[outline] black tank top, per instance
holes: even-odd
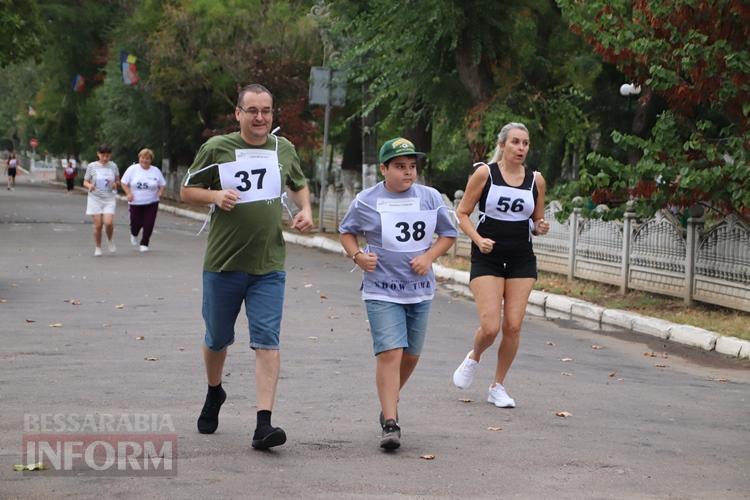
[[[479,201],[480,221],[477,227],[478,233],[483,237],[492,239],[496,242],[496,246],[507,247],[519,246],[524,249],[531,245],[531,236],[530,215],[526,215],[521,218],[513,213],[515,207],[520,207],[518,213],[533,214],[538,193],[533,171],[527,168],[523,181],[519,186],[509,186],[502,175],[498,163],[491,163],[489,167],[490,173]],[[486,206],[491,187],[499,191],[501,203],[500,210],[508,214],[505,218],[496,208]],[[527,197],[531,194],[530,206],[519,206],[517,200]],[[489,208],[489,212],[499,218],[492,217],[487,214]]]

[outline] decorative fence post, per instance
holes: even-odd
[[[627,291],[628,287],[628,279],[632,234],[633,223],[636,217],[634,210],[634,204],[629,201],[627,205],[623,220],[623,237],[622,241],[623,245],[622,250],[622,269],[620,287],[620,293],[624,295]]]
[[[570,240],[568,260],[568,270],[567,277],[568,281],[573,281],[575,269],[575,262],[578,228],[578,222],[582,208],[575,207],[570,216]]]
[[[464,190],[457,190],[454,194],[454,200],[453,204],[454,211],[458,207],[464,195]],[[455,258],[457,257],[459,243],[458,238],[455,243],[452,247],[452,257]],[[460,228],[458,233],[461,234]]]
[[[703,207],[697,205],[689,209],[689,217],[687,223],[686,245],[685,266],[685,290],[684,301],[686,305],[693,305],[694,282],[698,245],[700,238],[700,233],[702,229],[704,220],[702,216],[704,212]]]

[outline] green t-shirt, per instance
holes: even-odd
[[[250,202],[238,204],[229,212],[217,208],[212,214],[204,262],[204,270],[213,272],[230,271],[241,271],[249,274],[260,275],[284,269],[285,251],[282,222],[282,207],[279,198],[271,200]],[[248,145],[237,132],[213,137],[201,146],[182,184],[189,187],[198,187],[222,190],[218,167],[213,167],[192,175],[198,170],[209,165],[236,161],[236,150],[257,149],[275,150],[277,142],[271,135],[263,146]],[[306,186],[306,180],[302,172],[299,159],[292,143],[286,139],[278,137],[278,158],[281,170],[281,183],[294,191],[298,191]]]

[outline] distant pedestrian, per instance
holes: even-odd
[[[66,160],[64,168],[64,176],[66,183],[67,191],[69,195],[74,189],[75,179],[77,174],[76,169],[71,161],[69,157]]]
[[[437,190],[417,183],[417,157],[425,154],[415,151],[413,143],[401,137],[384,142],[379,154],[380,168],[385,180],[358,194],[351,204],[339,228],[341,244],[346,252],[363,271],[362,297],[365,303],[376,360],[376,384],[382,410],[380,414],[381,436],[380,447],[394,450],[400,446],[401,431],[398,421],[399,394],[418,363],[427,331],[428,318],[436,284],[431,264],[454,244],[457,232],[448,209]],[[358,241],[360,235],[366,240],[367,246],[361,250]]]
[[[142,228],[143,232],[140,242],[140,252],[148,252],[150,241],[158,211],[160,197],[165,190],[166,182],[159,168],[152,165],[154,155],[152,150],[145,148],[138,153],[139,162],[128,167],[121,180],[122,189],[126,194],[129,205],[130,223],[130,241],[133,246],[139,245],[138,234]]]
[[[15,187],[15,181],[17,173],[18,161],[14,152],[11,152],[7,161],[7,190],[13,191]]]
[[[116,206],[116,195],[119,178],[119,171],[117,165],[111,161],[111,147],[106,144],[102,144],[98,147],[97,154],[98,160],[89,164],[85,173],[83,184],[88,191],[86,215],[91,215],[94,227],[95,257],[101,256],[102,228],[106,233],[108,240],[108,249],[110,253],[116,252],[116,246],[113,240],[113,233],[114,227],[113,222]]]
[[[480,325],[474,334],[473,347],[453,375],[453,382],[459,388],[467,388],[471,385],[481,356],[494,342],[502,326],[502,339],[499,346],[494,380],[489,388],[488,401],[498,407],[515,408],[515,400],[505,391],[504,380],[519,348],[521,327],[530,293],[537,276],[537,266],[532,244],[532,235],[544,235],[550,228],[544,217],[545,181],[541,174],[526,167],[524,163],[530,145],[528,129],[522,123],[508,123],[500,130],[494,155],[489,164],[480,163],[468,181],[464,196],[456,211],[461,230],[472,240],[470,286],[477,307]],[[469,217],[478,203],[480,218],[476,229]]]

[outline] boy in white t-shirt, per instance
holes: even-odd
[[[150,239],[158,212],[159,200],[165,189],[166,182],[159,168],[151,165],[154,155],[152,150],[145,148],[138,153],[139,163],[131,165],[126,171],[121,180],[122,187],[126,194],[129,205],[130,223],[130,239],[133,246],[139,245],[137,237],[142,228],[143,232],[140,242],[140,251],[145,252],[149,250]]]
[[[362,297],[365,302],[376,358],[376,383],[382,410],[380,417],[382,429],[381,448],[395,449],[400,446],[400,431],[397,407],[400,391],[417,365],[426,334],[428,316],[436,285],[431,263],[453,246],[457,233],[449,211],[439,193],[433,188],[417,184],[417,157],[425,154],[415,151],[413,143],[400,137],[386,142],[379,151],[380,170],[386,180],[358,194],[350,206],[339,228],[341,243],[346,252],[363,271]],[[359,247],[357,236],[363,236],[367,243],[365,250]]]

